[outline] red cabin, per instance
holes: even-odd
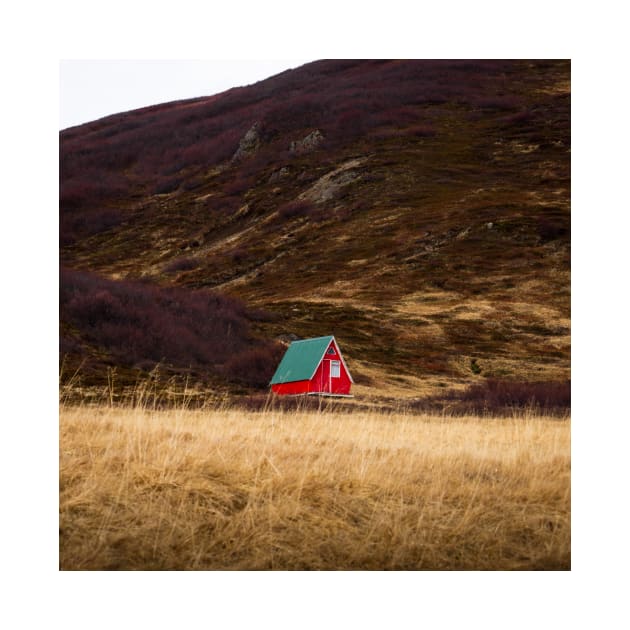
[[[270,383],[273,393],[284,395],[318,394],[337,396],[350,396],[350,390],[353,380],[333,335],[292,342],[282,359]]]

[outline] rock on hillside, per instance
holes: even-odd
[[[301,153],[313,150],[319,146],[324,141],[324,137],[320,130],[314,130],[302,139],[291,142],[290,149],[291,153]]]
[[[247,132],[240,141],[238,148],[231,161],[235,161],[250,156],[256,152],[260,146],[260,136],[259,131],[260,123],[255,123]]]

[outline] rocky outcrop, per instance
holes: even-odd
[[[361,173],[357,169],[365,162],[367,158],[355,158],[342,164],[335,169],[320,178],[307,190],[297,198],[318,204],[323,203],[332,199],[340,192],[342,188],[356,181],[361,177]]]
[[[316,148],[325,138],[319,129],[316,129],[300,140],[294,141],[291,142],[289,149],[291,153],[302,153],[310,151]]]
[[[260,123],[256,121],[241,139],[237,150],[232,158],[232,161],[236,161],[254,154],[259,148],[261,143],[260,132]]]
[[[282,167],[271,174],[269,178],[269,183],[274,183],[283,178],[288,176],[291,173],[287,167]]]

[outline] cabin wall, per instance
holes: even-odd
[[[349,394],[352,383],[352,381],[334,341],[331,341],[321,365],[325,372],[325,379],[328,378],[330,368],[330,364],[324,365],[327,360],[335,360],[340,362],[340,373],[339,377],[329,379],[328,383],[326,383],[327,387],[325,391],[329,391],[334,394]],[[332,353],[328,353],[332,350]]]
[[[345,368],[343,362],[341,362],[340,371],[340,377],[331,379],[333,388],[331,393],[338,394],[343,394],[347,395],[351,393],[350,392],[352,382],[348,373]]]
[[[282,395],[292,395],[308,393],[310,391],[309,386],[310,381],[306,380],[301,381],[297,381],[285,383],[280,383],[272,385],[272,391],[277,394]]]

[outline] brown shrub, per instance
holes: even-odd
[[[454,392],[415,401],[409,405],[410,409],[421,411],[434,411],[446,408],[452,413],[498,415],[509,413],[515,410],[531,410],[550,415],[565,415],[571,411],[571,380],[546,382],[525,382],[488,379],[482,382],[473,384],[463,391]]]
[[[196,259],[189,257],[181,257],[173,260],[164,267],[164,272],[169,273],[192,270],[198,267],[200,265]]]
[[[263,318],[263,314],[258,311],[250,313],[243,303],[236,299],[215,292],[165,288],[139,282],[109,280],[94,274],[63,269],[60,287],[60,317],[62,324],[70,325],[79,333],[80,337],[110,356],[119,364],[129,366],[163,363],[182,368],[196,367],[209,373],[227,375],[247,385],[259,386],[277,361],[278,351],[274,344],[255,338],[250,332],[250,320]]]
[[[315,210],[314,206],[311,202],[304,200],[294,200],[282,204],[278,209],[278,214],[282,219],[286,219],[307,216]]]
[[[252,348],[248,348],[233,356],[226,363],[224,369],[226,375],[231,379],[249,386],[261,388],[267,387],[284,352],[284,347],[278,343],[269,343]]]

